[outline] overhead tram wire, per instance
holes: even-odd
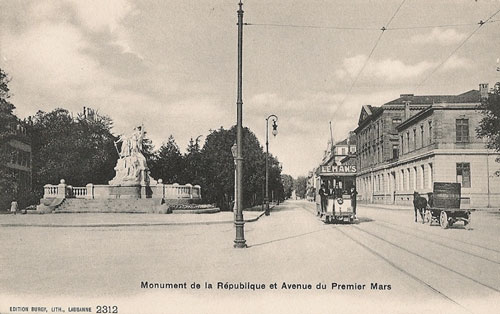
[[[444,28],[461,27],[477,25],[477,23],[463,23],[459,24],[451,24],[431,25],[416,26],[398,27],[393,27],[385,29],[388,31],[403,30],[421,29],[440,28]],[[492,20],[483,23],[492,23],[499,22],[500,20]]]
[[[500,12],[500,8],[485,21],[481,20],[480,21],[477,27],[451,52],[442,62],[441,62],[417,85],[416,89],[419,89],[435,72],[439,69],[458,51],[475,33],[481,29],[483,25],[494,21],[499,21],[497,20],[492,20],[492,18]]]
[[[379,30],[378,28],[360,27],[352,27],[336,26],[332,26],[310,25],[288,24],[268,23],[245,23],[245,25],[252,26],[268,26],[273,27],[294,28],[301,28],[322,29],[343,30],[348,30],[369,31],[374,31]]]
[[[346,95],[342,101],[340,105],[341,107],[350,95],[352,91],[360,76],[364,70],[373,54],[381,39],[384,33],[387,29],[405,2],[407,0],[403,0],[395,11],[394,13],[385,25],[379,30],[383,31],[381,32],[369,54],[362,67],[351,84]]]
[[[291,28],[318,29],[333,30],[342,30],[365,31],[377,31],[381,30],[380,28],[370,27],[360,27],[338,26],[311,25],[293,24],[266,23],[244,23],[245,26],[259,26],[268,27]],[[457,27],[463,27],[477,25],[477,23],[459,23],[455,24],[448,24],[426,25],[411,26],[393,27],[385,27],[385,31],[411,30],[416,29],[448,28]],[[500,21],[500,20],[490,20],[483,23],[495,23]]]

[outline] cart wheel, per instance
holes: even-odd
[[[471,215],[469,212],[467,219],[468,220],[464,220],[464,226],[466,226],[470,225],[471,221]],[[470,226],[467,228],[470,229]]]
[[[425,222],[426,222],[430,225],[432,225],[432,214],[430,210],[426,210],[424,218],[425,218]]]
[[[445,211],[441,211],[440,218],[440,224],[443,229],[447,229],[449,225],[448,220],[448,216],[446,212]]]

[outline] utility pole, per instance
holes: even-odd
[[[243,14],[244,12],[242,8],[243,5],[241,0],[239,2],[239,10],[237,11],[238,19],[238,65],[237,104],[237,146],[236,169],[236,185],[235,189],[237,193],[236,196],[236,218],[235,222],[236,236],[234,243],[234,248],[247,248],[246,241],[244,237],[244,222],[242,208],[243,210],[243,195],[242,182],[243,168],[242,145],[243,130],[242,125],[242,107],[243,103],[242,98],[242,59],[243,37]]]

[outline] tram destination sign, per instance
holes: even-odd
[[[357,170],[355,165],[340,165],[336,166],[321,166],[321,174],[355,174]]]

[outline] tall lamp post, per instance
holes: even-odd
[[[238,20],[238,68],[237,72],[238,76],[237,93],[237,126],[236,165],[236,176],[235,189],[237,193],[236,196],[236,217],[235,221],[236,237],[234,241],[234,248],[247,248],[246,241],[244,237],[244,222],[242,210],[243,208],[243,203],[242,174],[243,168],[242,145],[242,135],[243,131],[242,126],[242,107],[243,103],[242,98],[242,59],[243,37],[243,14],[244,12],[242,8],[243,5],[241,0],[239,2],[239,8],[237,12]]]
[[[232,145],[231,150],[231,151],[233,158],[235,168],[234,173],[234,196],[233,209],[234,219],[236,222],[237,208],[236,200],[238,192],[237,187],[236,181],[237,183],[237,160],[236,162],[237,154],[237,146],[236,142]]]
[[[269,128],[268,123],[270,118],[273,118],[272,123],[273,121],[272,129],[273,127],[272,133],[275,137],[278,133],[277,126],[276,121],[277,123],[278,118],[276,115],[272,114],[266,118],[266,149],[265,170],[265,196],[264,200],[266,208],[265,209],[265,215],[268,216],[270,215],[269,202],[269,181],[268,160],[268,148],[269,144],[268,139],[268,132]]]

